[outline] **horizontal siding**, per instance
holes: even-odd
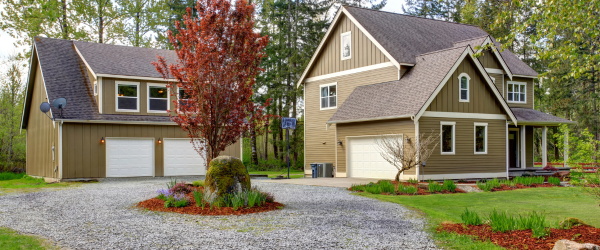
[[[63,160],[63,178],[102,178],[106,177],[106,143],[101,143],[101,138],[118,137],[137,137],[154,138],[155,142],[155,176],[163,176],[163,144],[157,144],[158,139],[173,138],[187,138],[187,133],[181,130],[179,126],[170,125],[132,125],[108,124],[69,123],[63,124],[63,145],[64,149]],[[222,155],[229,155],[237,157],[241,157],[240,146],[239,141],[225,149]]]
[[[337,82],[337,106],[340,107],[353,90],[358,86],[368,85],[378,83],[396,80],[398,72],[396,67],[393,66],[334,78],[314,82],[305,83],[305,170],[310,170],[310,163],[319,162],[330,162],[335,163],[335,154],[336,146],[335,133],[336,125],[332,125],[326,130],[326,123],[337,109],[320,110],[320,89],[319,85],[324,84]]]
[[[426,162],[425,175],[442,174],[481,173],[494,173],[506,171],[506,120],[500,120],[468,119],[423,117],[419,120],[420,132],[428,135],[432,130],[435,134],[440,132],[440,121],[456,122],[455,149],[455,155],[442,155],[440,145],[437,146],[431,156]],[[474,123],[488,123],[488,154],[478,155],[474,154]]]
[[[148,108],[148,83],[158,84],[162,84],[166,85],[166,82],[153,82],[143,81],[132,79],[124,79],[106,78],[102,78],[102,102],[103,108],[102,113],[105,114],[137,115],[164,116],[168,116],[168,113],[152,113],[147,112]],[[117,81],[124,81],[135,82],[140,83],[139,88],[139,99],[139,112],[116,112],[116,90],[115,83]],[[174,105],[173,101],[175,100],[176,96],[169,96],[169,109],[174,110]],[[171,91],[171,94],[177,95],[176,94],[175,91]]]
[[[414,138],[415,130],[415,126],[414,121],[407,119],[396,119],[394,120],[390,120],[366,122],[343,124],[339,124],[337,127],[337,138],[343,142],[342,145],[336,145],[337,151],[337,173],[347,173],[347,137],[352,136],[366,136],[371,135],[394,134],[401,134]],[[415,169],[412,169],[404,172],[410,176],[415,174]],[[394,176],[390,176],[390,180],[394,178]]]
[[[320,54],[315,60],[307,76],[312,77],[329,74],[341,71],[358,68],[391,61],[376,46],[349,18],[342,14],[338,23],[333,29],[328,40],[325,42]],[[351,58],[346,60],[341,60],[341,34],[349,31],[351,32]]]
[[[525,82],[527,83],[526,92],[527,98],[526,96],[527,102],[523,104],[519,103],[508,103],[509,108],[510,107],[521,108],[528,108],[533,109],[534,107],[534,91],[535,91],[533,83],[533,79],[531,78],[513,77],[513,79],[511,80],[507,78],[505,81],[506,82],[505,87],[505,93],[508,93],[508,84],[510,81],[521,82]],[[507,97],[507,95],[505,95],[505,100]]]
[[[465,58],[460,64],[448,81],[427,109],[427,111],[448,112],[478,113],[495,114],[505,114],[503,109],[494,95],[493,91],[485,81],[482,75],[471,59]],[[460,102],[459,100],[460,90],[459,92],[460,83],[458,78],[461,73],[467,73],[471,79],[469,82],[469,102]]]

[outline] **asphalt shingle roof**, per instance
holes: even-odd
[[[357,87],[343,103],[333,115],[328,122],[332,123],[395,117],[410,115],[415,115],[420,110],[460,57],[464,51],[471,48],[465,47],[456,47],[417,56],[414,60],[419,62],[400,79],[401,80]]]
[[[449,48],[454,47],[461,47],[469,45],[473,48],[480,45],[489,34],[480,28],[476,26],[418,17],[407,15],[348,6],[344,6],[348,11],[373,37],[379,44],[385,48],[395,60],[401,63],[409,63],[413,64],[418,63],[415,59],[417,55]],[[501,52],[501,54],[513,74],[520,75],[537,76],[537,72],[533,70],[507,49]],[[465,44],[461,43],[471,39],[475,40]],[[478,39],[482,39],[479,44],[476,43]],[[499,48],[499,43],[495,45]]]
[[[565,119],[548,114],[533,109],[523,108],[510,108],[517,119],[518,123],[523,122],[532,122],[553,123],[551,122],[558,123],[576,123],[576,122]]]

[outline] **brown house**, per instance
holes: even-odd
[[[533,128],[543,129],[543,157],[546,162],[546,127],[573,122],[534,110],[534,80],[538,74],[508,50],[500,51],[497,42],[483,30],[475,26],[372,10],[343,6],[339,11],[301,77],[297,86],[304,85],[305,121],[305,173],[310,174],[310,163],[333,163],[336,177],[393,178],[397,170],[380,156],[375,142],[381,134],[408,135],[413,138],[415,134],[441,133],[439,146],[423,167],[404,172],[402,179],[449,179],[507,177],[510,169],[533,167]]]
[[[117,177],[205,175],[204,160],[193,148],[185,132],[169,118],[168,110],[173,110],[173,101],[181,92],[171,97],[171,91],[180,91],[167,88],[165,81],[150,63],[157,60],[156,55],[164,56],[169,62],[176,62],[176,55],[174,51],[92,43],[37,37],[34,40],[22,122],[22,127],[27,132],[27,174],[61,179]],[[66,98],[68,104],[62,110],[52,107],[47,116],[39,108],[43,102],[51,103],[58,98]],[[227,148],[223,154],[241,157],[241,145],[239,142]]]

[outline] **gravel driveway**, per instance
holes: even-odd
[[[132,207],[135,203],[155,196],[155,190],[165,187],[168,178],[148,178],[144,179],[118,179],[86,184],[76,188],[14,195],[0,196],[0,226],[12,228],[22,233],[41,235],[54,241],[67,248],[76,249],[278,249],[286,248],[327,249],[352,249],[436,249],[435,244],[423,230],[424,222],[408,210],[398,205],[351,195],[344,189],[338,188],[255,182],[254,185],[274,194],[276,200],[287,206],[281,210],[242,216],[230,216],[208,217],[143,211]]]

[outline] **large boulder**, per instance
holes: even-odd
[[[600,250],[600,246],[594,244],[588,243],[581,244],[576,242],[564,239],[556,242],[553,248],[553,250]]]
[[[239,158],[228,156],[220,156],[210,161],[209,169],[206,175],[205,184],[205,200],[212,203],[216,198],[225,196],[225,194],[238,193],[250,190],[251,186],[250,177],[245,167]]]

